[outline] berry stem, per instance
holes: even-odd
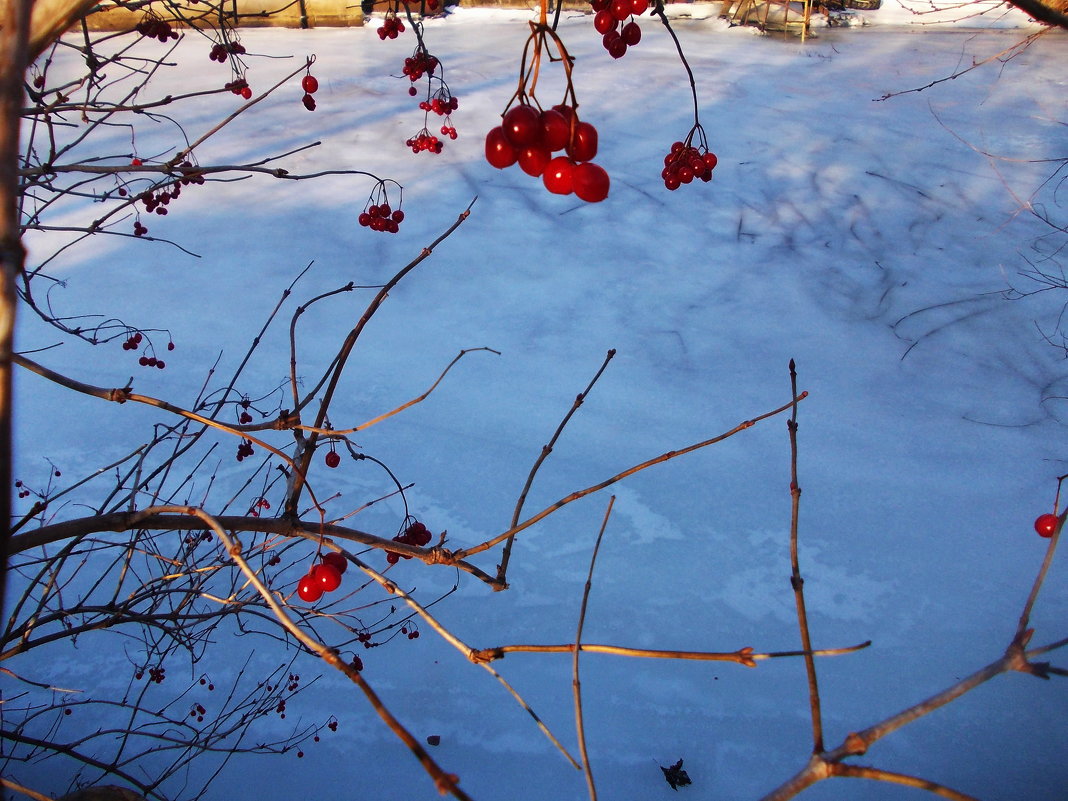
[[[700,127],[697,90],[694,74],[686,58],[680,42],[665,13],[663,0],[657,0],[651,14],[658,16],[674,42],[677,51],[683,66],[688,76],[694,108],[694,127]]]

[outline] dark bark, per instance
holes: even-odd
[[[13,480],[12,471],[12,360],[16,302],[15,280],[23,264],[24,254],[19,232],[18,200],[19,182],[17,174],[19,154],[19,133],[23,95],[24,76],[27,64],[27,43],[31,5],[30,0],[9,0],[0,6],[0,615],[6,586],[6,571],[11,520]]]
[[[1052,26],[1068,29],[1068,3],[1063,0],[1008,0],[1014,5],[1039,22]]]

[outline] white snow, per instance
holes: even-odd
[[[460,348],[491,346],[502,354],[470,353],[427,401],[355,438],[407,483],[414,513],[462,547],[504,531],[530,464],[611,347],[619,352],[542,469],[525,508],[530,513],[649,457],[710,437],[790,400],[787,362],[794,358],[809,398],[800,405],[801,564],[816,647],[874,642],[865,652],[819,662],[828,744],[934,693],[1001,655],[1046,548],[1030,526],[1050,506],[1065,460],[1065,358],[1035,330],[1055,327],[1064,293],[1006,300],[1045,229],[1026,208],[1052,165],[1034,161],[1068,156],[1064,32],[1045,36],[1016,57],[910,93],[1008,47],[1025,34],[1014,11],[1012,29],[918,28],[887,4],[864,29],[822,29],[806,44],[728,26],[713,16],[675,21],[698,83],[702,122],[719,161],[713,182],[665,191],[659,177],[663,156],[693,121],[687,80],[668,37],[649,19],[640,45],[613,62],[584,15],[566,14],[559,33],[573,54],[581,117],[597,125],[612,194],[599,205],[551,195],[516,167],[498,172],[483,160],[483,139],[514,91],[529,13],[467,9],[426,23],[426,37],[461,105],[453,120],[461,136],[438,156],[410,153],[403,142],[424,124],[399,70],[415,40],[379,41],[373,24],[359,30],[243,30],[249,53],[296,55],[288,61],[250,58],[252,89],[264,88],[314,52],[319,110],[306,113],[297,86],[286,86],[205,146],[200,163],[237,163],[322,141],[283,163],[292,172],[360,168],[403,183],[406,219],[394,237],[356,225],[372,182],[356,176],[288,183],[262,178],[190,188],[167,217],[146,219],[152,233],[190,247],[201,259],[154,242],[110,238],[73,250],[52,269],[69,283],[51,297],[63,312],[97,311],[171,332],[177,345],[165,371],[139,370],[115,347],[69,343],[37,357],[83,381],[120,386],[132,372],[138,392],[191,403],[219,351],[221,376],[234,367],[294,274],[315,261],[256,355],[242,388],[253,394],[275,388],[288,374],[288,317],[296,303],[346,283],[380,284],[445,229],[477,195],[471,217],[393,293],[359,344],[331,418],[336,428],[361,422],[422,392]],[[778,651],[800,647],[789,581],[789,448],[783,416],[710,448],[651,469],[559,512],[518,538],[505,594],[468,582],[434,611],[473,647],[572,639],[590,552],[610,491],[618,495],[595,574],[584,640],[657,648]],[[657,767],[683,758],[694,785],[678,790],[683,799],[756,799],[802,768],[811,749],[804,667],[798,659],[761,662],[759,668],[588,655],[581,664],[591,761],[604,800],[675,798]],[[417,736],[441,735],[433,754],[475,799],[583,799],[586,786],[500,686],[428,631],[365,653],[366,677]],[[1068,703],[1064,685],[1011,674],[878,743],[862,762],[926,777],[988,800],[1055,799],[1068,784],[1063,751]],[[329,674],[293,710],[309,721],[335,714],[342,725],[298,762],[294,756],[231,766],[210,798],[336,797],[406,801],[437,797],[429,780],[354,689]],[[34,376],[19,376],[17,475],[38,482],[50,459],[70,476],[98,467],[141,440],[158,413],[89,400],[78,406]],[[496,666],[575,753],[569,655],[511,655]],[[302,375],[317,376],[371,295],[364,290],[317,304],[297,326]],[[342,495],[330,508],[340,514],[391,489],[382,472],[350,461],[317,481]],[[1063,638],[1068,601],[1063,561],[1055,564],[1034,614],[1036,644]],[[177,52],[195,66],[161,74],[161,93],[215,84],[221,76],[192,37]],[[839,781],[815,786],[804,799],[899,799],[917,792],[888,785]],[[452,586],[453,574],[402,562],[390,575],[428,595]],[[392,500],[360,514],[355,525],[392,534],[402,509]],[[235,105],[231,96],[201,102],[185,129],[192,138]],[[173,127],[144,125],[136,146],[145,157],[177,144]],[[28,350],[57,342],[57,334],[23,314],[18,347]],[[236,483],[247,469],[225,456],[218,481]]]

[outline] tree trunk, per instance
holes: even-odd
[[[19,132],[23,99],[23,85],[27,62],[27,43],[31,5],[31,0],[5,0],[0,7],[0,616],[6,585],[6,571],[11,521],[13,480],[12,471],[12,359],[16,304],[15,282],[23,264],[24,254],[19,232],[18,195]]]

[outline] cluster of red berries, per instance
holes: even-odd
[[[394,10],[390,9],[384,16],[382,24],[377,30],[377,35],[381,40],[390,39],[396,39],[398,35],[404,32],[405,26]]]
[[[402,72],[414,83],[423,77],[424,74],[433,75],[437,69],[440,63],[436,56],[429,54],[424,48],[420,47],[414,52],[413,56],[405,58]]]
[[[411,149],[413,153],[428,152],[439,154],[443,151],[443,142],[435,135],[430,133],[428,129],[424,127],[412,137],[406,140],[405,144]]]
[[[150,213],[154,212],[159,215],[164,216],[168,213],[167,207],[171,201],[178,198],[181,193],[180,183],[176,182],[154,190],[147,190],[139,195],[137,199],[143,204],[146,212]]]
[[[347,568],[347,560],[339,553],[331,551],[324,554],[320,563],[313,565],[307,574],[298,581],[297,593],[301,600],[307,603],[314,603],[325,593],[335,591],[341,585],[341,577]]]
[[[247,439],[242,439],[242,440],[238,447],[236,457],[239,462],[248,457],[252,456],[254,452],[253,446],[251,441]]]
[[[410,640],[418,639],[420,635],[419,630],[413,626],[406,625],[400,629],[400,633],[405,636]]]
[[[602,44],[612,57],[617,59],[625,55],[628,48],[636,45],[640,42],[642,34],[641,29],[632,16],[639,16],[649,8],[648,0],[590,0],[594,13],[594,26],[598,33],[602,34]]]
[[[170,24],[166,21],[154,16],[146,16],[135,26],[135,30],[144,37],[156,39],[164,44],[170,39],[175,39],[179,38],[177,32],[173,30]]]
[[[213,683],[209,683],[208,679],[205,677],[201,677],[199,681],[201,686],[206,686],[208,691],[214,691],[215,687]]]
[[[302,99],[302,103],[308,111],[314,111],[316,107],[316,103],[313,97],[314,93],[318,90],[319,84],[316,78],[309,73],[302,78],[302,88],[305,93]]]
[[[155,683],[159,684],[163,682],[165,678],[165,669],[162,665],[154,667],[148,669],[149,680]],[[142,673],[138,672],[137,678],[141,678]]]
[[[671,147],[664,160],[665,166],[662,172],[662,178],[667,189],[676,190],[682,184],[688,184],[698,178],[706,183],[712,179],[712,172],[718,162],[716,155],[704,147],[698,148],[676,140]]]
[[[1057,515],[1052,513],[1047,513],[1039,516],[1034,523],[1034,528],[1039,535],[1045,538],[1051,538],[1057,529],[1059,524],[1059,519]]]
[[[233,94],[241,96],[245,100],[251,99],[252,95],[252,91],[245,78],[239,78],[224,85],[224,89],[231,91]]]
[[[155,367],[159,369],[164,369],[166,365],[163,360],[143,353],[138,360],[139,365],[145,367]],[[122,346],[124,350],[137,350],[140,346],[143,340],[143,335],[139,332],[135,332],[124,341]],[[167,350],[174,350],[174,344],[173,341],[167,343]]]
[[[416,521],[406,527],[403,532],[393,537],[393,541],[415,546],[422,547],[428,544],[432,537],[431,533],[423,523]],[[386,555],[388,564],[396,564],[400,558],[411,559],[409,555],[401,554],[390,551]]]
[[[220,63],[225,63],[230,55],[237,56],[246,54],[246,49],[241,43],[236,42],[218,43],[214,44],[211,49],[209,55],[210,60],[216,61]]]
[[[249,516],[256,517],[260,516],[260,509],[269,510],[271,506],[270,502],[265,498],[259,497],[253,504],[249,511]],[[276,554],[271,557],[273,558],[278,555]]]
[[[610,185],[609,177],[605,170],[592,162],[598,147],[598,135],[595,126],[579,120],[574,106],[560,105],[541,111],[531,105],[524,103],[513,107],[503,115],[502,125],[494,128],[487,135],[485,145],[486,160],[494,167],[503,169],[518,162],[522,170],[533,177],[542,177],[545,187],[552,193],[565,195],[573,193],[586,202],[599,202],[607,197]],[[556,151],[564,151],[565,155],[552,157]]]
[[[30,490],[26,488],[21,480],[16,480],[14,485],[18,490],[18,498],[23,498],[27,497],[31,494]]]
[[[182,177],[170,183],[155,189],[146,190],[137,196],[136,200],[142,203],[146,212],[164,216],[168,214],[168,207],[171,201],[177,199],[181,194],[181,187],[193,184],[201,185],[205,183],[205,177],[188,161],[183,161],[178,167]],[[134,236],[142,236],[148,232],[148,228],[137,219],[134,225]],[[144,163],[138,158],[134,158],[131,162],[132,166],[140,166]],[[127,190],[121,186],[118,191],[119,196],[127,196]]]
[[[368,205],[365,211],[359,215],[358,220],[359,224],[372,230],[390,233],[398,233],[400,224],[405,218],[404,212],[400,209],[392,209],[388,202]]]
[[[440,116],[447,116],[458,108],[458,99],[450,94],[447,88],[443,86],[430,101],[422,101],[419,105],[420,109],[428,112],[432,112]]]
[[[238,403],[238,405],[242,410],[239,415],[239,424],[248,424],[252,422],[253,418],[251,414],[248,410],[251,406],[251,400],[244,396]]]
[[[191,705],[190,713],[190,717],[195,718],[199,722],[203,722],[206,711],[205,707],[198,703]]]

